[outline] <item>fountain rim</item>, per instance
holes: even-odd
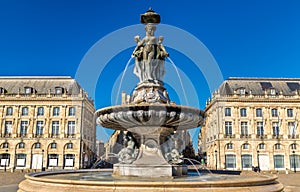
[[[110,111],[110,110],[119,109],[135,109],[135,108],[139,109],[146,108],[148,107],[152,109],[159,108],[168,108],[173,109],[171,108],[177,109],[181,109],[189,111],[194,111],[194,112],[198,111],[199,115],[200,115],[203,117],[205,116],[205,112],[204,111],[197,108],[183,105],[169,104],[155,104],[144,103],[140,104],[129,104],[119,105],[109,106],[98,109],[95,113],[97,116],[101,115],[101,112]],[[137,111],[136,109],[135,111]]]
[[[225,180],[203,181],[192,181],[194,182],[186,181],[162,181],[158,178],[154,178],[151,182],[147,181],[140,181],[126,180],[128,181],[120,180],[116,180],[112,179],[111,181],[97,181],[81,180],[63,179],[43,178],[43,176],[51,175],[68,174],[77,173],[100,172],[110,172],[111,169],[107,170],[92,169],[88,170],[71,170],[44,172],[34,173],[30,173],[25,175],[25,180],[23,181],[29,180],[37,182],[59,184],[85,185],[108,186],[135,186],[139,187],[156,186],[160,185],[168,187],[171,187],[175,185],[184,187],[185,186],[194,186],[196,185],[200,187],[226,187],[235,186],[233,187],[255,186],[269,183],[274,182],[279,177],[275,175],[259,175],[259,177],[255,176],[251,176],[246,179]],[[248,176],[238,176],[241,178],[245,178]]]

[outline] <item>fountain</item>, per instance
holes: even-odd
[[[189,176],[187,166],[183,164],[183,158],[176,148],[176,140],[174,132],[198,127],[202,125],[204,121],[204,112],[198,109],[186,106],[177,105],[169,99],[167,90],[164,86],[163,79],[165,72],[164,64],[166,59],[169,55],[163,45],[163,37],[154,35],[156,25],[160,23],[160,15],[149,9],[147,12],[141,15],[141,23],[145,24],[146,36],[142,39],[138,36],[134,37],[137,44],[132,54],[135,60],[134,74],[139,78],[139,82],[134,89],[130,97],[130,101],[126,104],[99,109],[96,113],[97,117],[97,124],[110,129],[125,131],[126,133],[124,139],[126,143],[125,147],[116,155],[120,163],[114,164],[112,171],[86,170],[81,170],[46,172],[35,173],[26,175],[26,180],[20,183],[19,188],[19,192],[39,191],[47,191],[51,192],[56,190],[69,191],[188,191],[223,191],[227,188],[236,191],[282,191],[283,187],[280,183],[276,182],[276,177],[259,175],[254,177],[249,176],[245,177],[239,176],[218,175],[218,176],[205,175]]]

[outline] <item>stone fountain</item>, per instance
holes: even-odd
[[[201,110],[185,106],[179,106],[170,101],[168,94],[164,86],[163,79],[165,72],[164,62],[166,57],[169,55],[163,45],[163,36],[156,37],[154,34],[156,26],[160,21],[160,15],[150,9],[146,13],[141,15],[141,23],[145,24],[146,36],[142,39],[138,36],[134,37],[137,45],[132,54],[135,59],[134,73],[139,79],[139,83],[135,88],[130,98],[129,104],[125,105],[108,107],[97,111],[97,123],[102,126],[110,129],[128,131],[126,139],[128,143],[126,148],[122,149],[118,155],[120,163],[114,165],[113,176],[120,176],[157,177],[165,177],[180,176],[187,173],[186,167],[182,165],[177,165],[182,163],[181,157],[175,146],[174,132],[178,130],[184,130],[199,127],[202,123],[204,118],[204,114]]]
[[[98,124],[109,129],[125,131],[126,135],[124,139],[127,142],[125,146],[117,155],[119,163],[115,164],[112,171],[90,170],[78,170],[34,173],[26,175],[26,180],[20,183],[18,192],[36,192],[41,191],[56,192],[58,189],[62,191],[90,192],[103,191],[101,192],[116,191],[144,191],[148,192],[153,191],[192,191],[205,192],[210,191],[219,192],[228,190],[237,191],[267,191],[274,192],[283,190],[283,186],[276,181],[276,176],[267,176],[263,175],[249,176],[233,176],[223,175],[213,176],[209,175],[195,176],[188,176],[188,172],[187,168],[183,163],[182,157],[176,147],[175,131],[192,129],[201,126],[204,121],[204,112],[198,109],[186,106],[181,106],[171,102],[163,82],[163,78],[165,74],[165,58],[169,56],[163,45],[163,36],[156,37],[154,34],[156,27],[160,22],[160,15],[149,9],[147,12],[141,15],[141,23],[145,25],[146,35],[142,39],[138,35],[134,38],[137,44],[132,54],[135,60],[134,74],[139,78],[139,82],[134,89],[127,104],[116,106],[112,106],[100,109],[96,112]]]

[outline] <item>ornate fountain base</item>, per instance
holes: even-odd
[[[114,177],[123,176],[132,177],[155,178],[160,177],[167,178],[171,178],[179,176],[187,175],[187,166],[181,165],[133,165],[119,164],[115,164],[114,167],[113,175]]]
[[[165,159],[162,154],[161,150],[157,146],[153,147],[148,143],[154,144],[156,141],[149,139],[146,145],[142,144],[139,150],[139,154],[137,160],[130,164],[115,164],[113,168],[113,176],[117,177],[119,176],[134,177],[153,178],[162,177],[171,178],[171,177],[187,175],[187,166],[183,165],[170,165]]]

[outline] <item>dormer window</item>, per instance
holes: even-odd
[[[64,93],[64,88],[60,87],[55,87],[55,94],[60,95]]]
[[[4,94],[7,93],[7,90],[2,87],[0,87],[0,94]]]
[[[33,92],[33,88],[31,87],[24,87],[24,93],[27,94],[32,94]]]
[[[237,89],[237,93],[240,95],[245,95],[246,93],[246,89],[243,87]]]
[[[270,88],[270,95],[274,96],[275,94],[276,96],[276,90],[274,88]]]

